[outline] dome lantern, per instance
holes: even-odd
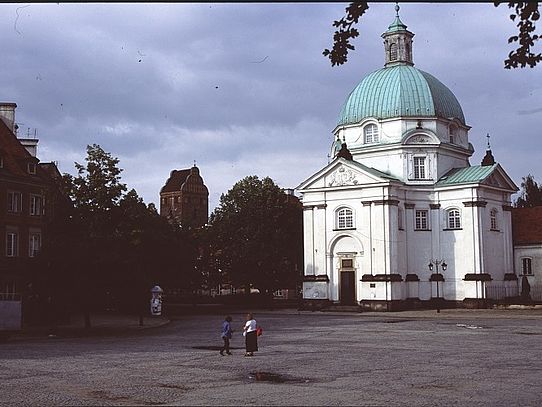
[[[399,11],[400,7],[396,4],[396,17],[386,32],[381,35],[384,40],[385,56],[385,67],[401,64],[414,65],[412,57],[412,39],[414,35],[413,33],[407,30],[407,26],[399,19]]]

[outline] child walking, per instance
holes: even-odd
[[[229,315],[227,315],[223,323],[221,336],[224,342],[223,348],[220,350],[220,354],[224,357],[224,350],[228,356],[233,354],[230,351],[230,340],[232,336],[233,331],[231,327],[232,317]]]

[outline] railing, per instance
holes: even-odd
[[[504,285],[491,284],[485,287],[485,298],[489,299],[498,300],[502,300],[506,298],[519,296],[519,293],[517,287],[512,287]]]

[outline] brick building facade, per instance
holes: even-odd
[[[530,298],[535,301],[542,302],[542,205],[537,207],[513,208],[512,213],[512,223],[514,250],[514,260],[515,272],[520,281],[521,288],[527,279],[530,286]]]
[[[46,237],[46,227],[53,217],[59,192],[58,181],[61,176],[54,163],[40,163],[35,155],[38,139],[18,139],[15,121],[15,103],[0,103],[0,289],[0,293],[14,293],[24,291],[23,285],[32,268],[36,266],[36,258]]]
[[[174,170],[170,172],[170,176],[160,191],[160,216],[167,216],[185,226],[200,227],[206,224],[208,220],[208,200],[209,192],[200,175],[198,167],[194,165],[191,169]]]

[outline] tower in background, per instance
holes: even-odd
[[[172,170],[168,179],[160,192],[160,215],[168,217],[184,226],[197,227],[204,226],[208,220],[208,199],[209,193],[200,174],[198,167],[195,164],[191,169]]]

